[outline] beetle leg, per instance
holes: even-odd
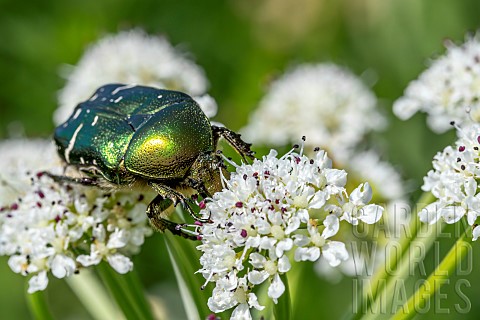
[[[251,145],[250,143],[247,143],[241,139],[241,135],[234,132],[225,127],[220,127],[213,125],[211,125],[214,139],[214,145],[217,146],[219,138],[221,137],[225,138],[230,145],[240,154],[245,161],[247,156],[251,159],[254,159],[254,152],[250,149]]]
[[[58,183],[65,183],[80,184],[86,186],[97,186],[99,185],[99,181],[95,178],[83,177],[72,177],[60,175],[56,175],[46,171],[44,171],[40,173],[46,175]]]
[[[187,186],[195,190],[199,193],[202,198],[206,198],[206,197],[210,196],[210,195],[203,181],[191,178],[186,178],[185,183]]]
[[[189,239],[194,240],[198,240],[198,235],[193,231],[184,228],[184,224],[179,224],[163,218],[168,215],[169,209],[172,208],[173,201],[171,199],[165,198],[161,195],[158,195],[149,205],[146,211],[148,217],[150,221],[154,228],[162,232],[166,230],[171,230],[172,234],[180,236]]]
[[[188,203],[188,199],[184,195],[168,186],[161,184],[153,182],[149,182],[149,184],[158,194],[164,198],[169,199],[174,202],[173,203],[175,207],[179,202],[184,209],[188,212],[191,217],[200,222],[207,222],[208,220],[201,219],[192,209]]]

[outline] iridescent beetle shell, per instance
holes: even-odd
[[[206,152],[213,152],[215,148],[210,122],[195,101],[185,93],[140,86],[129,86],[118,84],[110,84],[99,88],[90,99],[78,105],[69,119],[55,130],[54,138],[60,155],[67,164],[74,165],[82,171],[99,174],[108,181],[117,184],[127,184],[139,177],[148,180],[170,180],[183,178],[199,155]]]
[[[110,84],[99,88],[90,99],[78,105],[65,123],[56,128],[54,138],[60,155],[67,164],[76,168],[88,176],[74,177],[47,174],[60,183],[79,183],[86,186],[110,187],[118,185],[136,188],[137,184],[150,186],[158,194],[147,207],[146,213],[155,229],[162,231],[168,229],[174,234],[191,239],[197,239],[198,234],[182,225],[166,219],[172,206],[180,202],[193,218],[201,222],[188,203],[189,194],[192,190],[205,199],[223,188],[221,178],[228,175],[221,157],[216,150],[219,139],[223,138],[244,158],[253,156],[250,145],[241,140],[240,135],[224,127],[212,125],[197,103],[190,97],[184,93],[141,86]]]

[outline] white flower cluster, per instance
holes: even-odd
[[[480,121],[480,33],[470,38],[461,46],[457,46],[452,43],[448,44],[446,54],[433,62],[430,67],[421,74],[418,79],[411,82],[405,91],[404,96],[395,102],[393,110],[398,117],[404,120],[410,118],[414,113],[421,111],[428,114],[427,122],[430,128],[437,133],[445,132],[451,128],[450,124],[452,120],[459,124],[466,124]]]
[[[349,149],[356,146],[369,131],[382,129],[385,125],[386,121],[376,108],[376,98],[366,85],[348,70],[333,64],[307,64],[299,66],[272,83],[270,90],[262,100],[258,108],[251,117],[250,122],[243,132],[247,140],[257,143],[279,146],[283,146],[295,141],[301,136],[307,136],[309,145],[318,146],[329,151],[335,159]]]
[[[306,145],[313,147],[319,146],[328,150],[338,167],[345,169],[349,172],[349,181],[368,181],[374,192],[374,199],[386,204],[393,210],[388,210],[387,224],[390,229],[399,228],[392,223],[404,218],[396,210],[397,203],[404,203],[405,190],[399,173],[388,162],[382,161],[380,155],[375,150],[361,150],[359,145],[365,142],[365,135],[372,131],[383,129],[387,122],[376,108],[376,98],[369,88],[357,77],[345,68],[326,63],[322,64],[301,65],[273,83],[269,92],[261,102],[259,109],[252,115],[250,123],[243,131],[248,139],[254,142],[277,145],[284,145],[296,140],[301,135],[307,135]],[[354,255],[350,255],[349,259],[339,267],[332,268],[325,260],[318,260],[316,269],[320,275],[329,280],[333,280],[332,274],[336,274],[338,280],[343,272],[349,276],[363,274],[363,264],[358,259],[371,260],[371,257],[356,256],[359,258],[354,261]]]
[[[480,168],[479,164],[480,160],[480,124],[475,124],[463,129],[458,128],[459,137],[455,144],[455,147],[449,146],[435,155],[433,163],[433,170],[429,171],[424,180],[423,190],[431,192],[438,200],[425,208],[419,215],[420,220],[427,223],[432,224],[436,223],[441,218],[447,223],[451,224],[456,222],[465,216],[469,225],[474,226],[473,233],[473,240],[476,240],[480,235],[480,229],[476,224],[477,219],[480,214],[480,194],[478,186],[480,179]]]
[[[61,186],[46,175],[39,173],[43,168],[55,173],[62,173],[62,168],[57,162],[53,145],[44,141],[29,142],[22,140],[14,140],[0,144],[2,170],[1,177],[2,191],[11,191],[1,196],[0,223],[0,255],[10,255],[8,263],[12,270],[25,276],[31,275],[28,292],[43,290],[48,286],[48,272],[59,278],[69,277],[83,267],[99,264],[104,259],[119,273],[125,273],[131,270],[133,266],[129,256],[138,252],[146,236],[152,234],[145,213],[147,201],[141,193],[123,192],[109,193],[97,189],[73,185]],[[38,159],[36,161],[23,159]]]
[[[276,303],[286,289],[281,277],[290,270],[292,261],[315,261],[322,257],[332,266],[337,266],[349,257],[344,242],[331,240],[336,235],[343,220],[355,225],[361,222],[372,224],[380,219],[383,211],[382,207],[368,203],[373,195],[368,183],[362,184],[349,195],[345,189],[347,174],[344,170],[331,169],[331,162],[324,151],[317,151],[314,159],[291,151],[278,159],[276,151],[272,150],[262,161],[256,160],[250,165],[244,164],[238,167],[226,183],[226,189],[214,195],[201,212],[205,218],[209,218],[213,222],[202,225],[199,230],[202,243],[198,248],[203,254],[200,260],[202,267],[200,271],[208,282],[215,282],[212,296],[207,303],[213,312],[220,312],[235,307],[231,318],[243,319],[250,318],[250,308],[263,309],[257,299],[254,288],[265,282],[269,283],[268,296]]]
[[[88,99],[98,87],[110,83],[121,83],[143,85],[172,90],[177,90],[193,95],[208,117],[213,117],[217,111],[217,105],[213,98],[207,95],[208,82],[202,69],[173,47],[165,38],[149,36],[140,30],[136,29],[129,31],[121,32],[115,35],[107,36],[89,48],[76,66],[68,73],[66,86],[62,89],[59,95],[59,106],[54,115],[55,124],[63,123],[71,113],[77,104]]]

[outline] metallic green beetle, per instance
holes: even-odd
[[[180,92],[156,89],[151,87],[116,84],[110,84],[99,88],[90,99],[78,105],[66,122],[56,128],[54,136],[59,155],[68,166],[73,166],[85,175],[79,178],[48,174],[58,182],[70,182],[109,188],[121,186],[132,188],[148,185],[159,194],[148,206],[147,214],[152,224],[160,231],[168,229],[175,234],[190,238],[195,237],[180,225],[166,219],[166,208],[181,203],[194,218],[198,219],[187,202],[186,190],[194,189],[203,197],[210,196],[221,189],[220,172],[224,167],[222,159],[217,152],[217,144],[220,137],[224,137],[231,146],[244,157],[254,157],[249,145],[241,140],[239,135],[223,127],[212,126],[196,102],[189,96]]]

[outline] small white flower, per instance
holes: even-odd
[[[347,260],[348,256],[348,252],[347,251],[344,243],[343,242],[335,241],[330,241],[324,245],[322,252],[326,260],[329,262],[330,266],[335,267],[339,265],[343,261]]]
[[[106,258],[111,267],[116,271],[121,274],[125,274],[133,269],[133,262],[127,257],[123,255],[118,253],[107,255]]]
[[[296,262],[305,261],[316,261],[322,256],[333,266],[337,266],[349,256],[342,242],[329,240],[337,235],[344,212],[342,208],[349,205],[358,211],[372,205],[367,204],[371,195],[368,184],[361,185],[350,200],[345,189],[346,173],[342,170],[331,169],[331,164],[324,151],[317,152],[314,158],[309,158],[304,155],[291,152],[279,158],[276,151],[273,150],[261,160],[255,160],[251,165],[243,164],[224,182],[227,188],[215,194],[206,203],[206,208],[201,211],[202,215],[213,222],[202,225],[199,229],[202,244],[197,247],[203,253],[200,261],[203,267],[199,270],[208,282],[215,282],[215,287],[209,302],[209,308],[214,312],[220,312],[235,307],[233,314],[247,318],[251,317],[248,308],[258,308],[256,296],[251,296],[255,286],[266,284],[268,297],[276,303],[286,290],[281,277],[291,269],[291,262],[289,257],[293,255]],[[371,212],[357,219],[373,223],[375,219],[371,218]],[[381,214],[381,207],[375,206],[377,213]],[[241,272],[242,276],[239,280],[236,274]]]
[[[73,259],[62,254],[58,254],[56,255],[55,255],[51,263],[51,268],[52,274],[56,277],[62,279],[60,278],[68,277],[72,275],[76,269],[76,265],[74,260]]]
[[[321,234],[319,233],[315,223],[310,222],[307,226],[309,236],[301,235],[297,235],[295,242],[298,247],[295,252],[295,261],[317,261],[321,254],[332,267],[338,266],[341,262],[346,260],[349,256],[345,248],[345,244],[341,242],[328,240],[331,237],[337,234],[340,226],[340,219],[335,215],[330,213],[323,222],[325,228]]]
[[[277,272],[273,277],[272,281],[268,289],[268,296],[276,303],[278,303],[278,300],[285,291],[285,286],[281,279],[280,280],[280,276]]]
[[[235,308],[230,319],[251,319],[250,308],[255,308],[258,310],[262,310],[265,308],[258,303],[257,296],[249,290],[245,277],[238,278],[236,272],[233,271],[228,274],[228,277],[221,278],[216,282],[216,286],[213,290],[212,294],[207,303],[211,311],[218,313],[234,307]]]
[[[135,29],[104,37],[90,47],[88,49],[75,67],[71,67],[66,77],[68,82],[59,94],[59,108],[55,111],[54,119],[56,124],[64,123],[77,104],[86,100],[93,94],[98,87],[111,83],[119,83],[143,85],[165,89],[181,91],[192,95],[210,118],[216,114],[217,108],[214,99],[206,94],[208,83],[203,70],[185,55],[174,48],[165,38],[148,35],[139,29]]]
[[[277,146],[283,146],[293,142],[303,135],[308,136],[308,145],[313,146],[318,146],[329,151],[335,159],[357,145],[368,132],[382,129],[385,125],[385,119],[376,109],[376,99],[374,95],[364,83],[347,69],[333,64],[326,63],[322,64],[307,64],[301,65],[291,70],[271,84],[270,90],[262,100],[258,108],[253,114],[247,127],[242,130],[248,141]]]
[[[371,224],[378,222],[382,216],[384,208],[377,205],[371,204],[366,204],[371,200],[372,194],[371,188],[368,183],[365,183],[356,188],[350,195],[350,202],[346,203],[343,207],[344,213],[343,218],[354,225],[357,225],[359,221],[363,221],[364,223]]]
[[[398,117],[404,120],[409,118],[418,111],[428,113],[427,123],[432,130],[438,133],[445,132],[451,128],[450,124],[452,120],[459,124],[467,124],[480,121],[480,51],[479,32],[475,36],[467,38],[466,42],[459,46],[449,42],[445,55],[432,62],[429,68],[422,73],[417,80],[412,81],[404,92],[404,96],[395,102],[393,110]]]
[[[457,127],[459,137],[454,146],[449,146],[435,156],[433,162],[433,170],[430,170],[424,180],[423,190],[431,192],[438,200],[426,206],[419,214],[419,219],[423,222],[431,224],[435,223],[440,219],[449,224],[455,223],[466,216],[467,223],[472,226],[476,225],[478,216],[480,215],[480,195],[478,185],[478,181],[480,181],[480,169],[478,165],[480,158],[480,124],[473,124],[465,128],[461,128]],[[477,239],[479,232],[475,226],[473,240]]]
[[[48,280],[47,273],[46,271],[41,271],[41,272],[34,276],[29,280],[29,287],[27,291],[27,292],[31,294],[37,291],[40,291],[45,290],[48,284]]]

